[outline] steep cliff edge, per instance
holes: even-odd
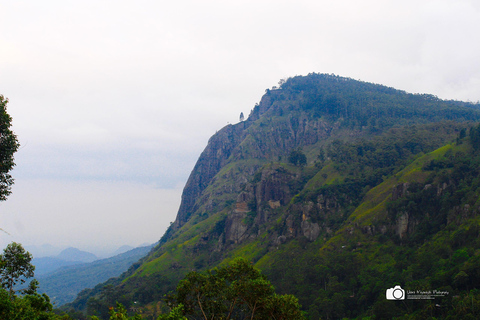
[[[238,146],[242,140],[244,131],[251,123],[247,121],[237,125],[228,125],[215,134],[208,142],[207,146],[200,156],[183,190],[181,204],[175,221],[172,227],[174,229],[179,229],[188,219],[192,213],[196,211],[195,202],[209,184],[213,178],[227,163],[232,153]]]
[[[379,272],[379,263],[366,263],[372,257],[390,265],[402,257],[390,255],[391,261],[386,263],[381,257],[382,250],[396,250],[396,245],[412,245],[412,256],[422,241],[429,241],[451,221],[461,224],[474,216],[474,209],[464,213],[464,219],[454,219],[466,209],[464,200],[453,201],[439,216],[433,213],[444,195],[454,193],[458,185],[444,177],[433,177],[428,166],[432,160],[457,159],[444,149],[438,149],[454,140],[469,125],[464,121],[478,121],[480,117],[479,106],[456,101],[444,101],[430,95],[414,95],[386,87],[330,75],[312,74],[305,77],[293,77],[274,90],[268,90],[247,120],[221,129],[209,141],[192,171],[184,190],[177,218],[154,250],[119,279],[110,282],[115,288],[107,292],[101,285],[80,297],[73,305],[91,312],[116,299],[128,305],[133,301],[143,305],[155,303],[189,271],[215,267],[236,256],[243,256],[251,260],[271,277],[273,284],[283,292],[297,294],[304,308],[312,314],[328,318],[359,315],[377,303],[377,296],[384,288],[370,288],[366,282],[374,279],[361,272]],[[411,204],[435,190],[439,197],[431,197],[430,212],[425,216]],[[292,150],[306,156],[306,164],[290,162]],[[471,152],[464,146],[447,147],[460,159],[460,152]],[[338,308],[327,308],[333,301],[338,301]],[[382,278],[382,286],[390,280]]]
[[[234,125],[228,125],[212,136],[193,169],[183,191],[181,204],[175,221],[167,235],[169,236],[185,224],[191,216],[209,201],[208,209],[221,210],[220,206],[212,208],[213,197],[205,188],[214,183],[216,175],[230,164],[237,163],[240,177],[233,177],[230,169],[228,179],[216,178],[222,182],[224,193],[238,194],[241,187],[258,168],[269,161],[285,161],[292,150],[303,148],[311,163],[316,160],[318,150],[335,139],[352,140],[371,137],[377,135],[391,127],[448,120],[464,121],[478,119],[478,110],[472,105],[455,101],[448,102],[429,95],[412,95],[395,89],[331,75],[312,74],[306,77],[297,77],[289,79],[273,91],[267,89],[259,104],[255,106],[247,120]]]

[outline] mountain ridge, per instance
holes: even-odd
[[[72,301],[81,290],[92,287],[113,277],[117,277],[129,268],[130,266],[143,257],[152,249],[154,245],[135,248],[108,258],[85,262],[77,262],[72,265],[64,265],[49,272],[40,274],[36,276],[40,283],[39,293],[45,293],[50,297],[52,302],[59,306]]]
[[[98,259],[98,257],[93,254],[73,247],[69,247],[61,251],[56,257],[57,258],[66,261],[71,261],[88,262],[92,262]]]
[[[443,101],[432,95],[416,95],[386,87],[331,75],[311,74],[304,77],[297,76],[281,83],[280,87],[267,90],[246,121],[224,127],[213,136],[200,156],[185,186],[177,218],[151,253],[136,264],[117,280],[112,280],[80,295],[71,306],[91,312],[100,312],[108,300],[121,299],[127,306],[132,300],[147,306],[159,301],[188,270],[201,270],[224,264],[237,255],[251,260],[269,276],[280,292],[295,294],[311,317],[338,318],[366,314],[385,306],[378,296],[391,284],[383,278],[382,287],[367,286],[363,278],[370,269],[381,268],[378,264],[367,264],[365,256],[377,256],[368,250],[368,246],[403,252],[395,246],[410,237],[422,237],[426,241],[435,235],[425,232],[418,236],[418,225],[429,224],[425,219],[394,212],[395,205],[409,206],[401,201],[391,205],[394,189],[403,197],[416,180],[416,174],[428,176],[418,160],[433,152],[439,160],[445,155],[438,150],[458,138],[467,128],[480,119],[479,105],[455,101]],[[293,151],[305,156],[305,165],[295,165],[289,161]],[[104,285],[116,287],[105,301]],[[405,180],[406,186],[385,184],[396,179]],[[446,224],[442,217],[435,227],[439,233]],[[361,274],[357,274],[350,260],[359,262]],[[346,265],[345,273],[337,272],[338,265]],[[390,217],[390,222],[382,224],[376,220]],[[399,256],[388,255],[395,261]],[[369,240],[364,237],[369,234],[373,237]]]

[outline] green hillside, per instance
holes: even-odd
[[[108,307],[118,301],[129,307],[134,305],[146,316],[154,317],[167,308],[162,299],[190,270],[203,270],[222,265],[240,256],[248,259],[268,277],[279,293],[295,294],[310,319],[372,318],[387,319],[397,316],[423,319],[427,316],[464,318],[478,310],[478,239],[479,157],[480,133],[474,122],[480,119],[479,105],[455,101],[444,101],[430,95],[416,95],[386,87],[331,75],[311,74],[304,77],[290,78],[266,93],[245,121],[225,127],[212,137],[196,164],[186,184],[177,218],[152,252],[120,277],[81,293],[69,307],[106,317]],[[407,292],[437,290],[445,295],[434,299],[411,299],[392,301],[386,299],[386,290],[400,284]]]

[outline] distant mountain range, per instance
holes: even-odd
[[[64,250],[56,256],[52,257],[48,257],[34,258],[32,261],[33,265],[35,265],[35,275],[38,276],[57,270],[61,267],[78,264],[92,262],[98,259],[94,254],[71,247]]]
[[[32,254],[34,258],[52,257],[56,257],[63,252],[66,248],[52,245],[47,243],[48,244],[36,245],[25,245],[24,247],[28,252]],[[106,249],[99,251],[94,251],[98,259],[108,258],[128,251],[135,248],[140,247],[148,246],[152,243],[143,243],[136,246],[124,245],[113,251]],[[88,249],[83,252],[91,252]]]
[[[117,249],[112,255],[113,256],[115,256],[124,253],[133,249],[135,248],[133,247],[128,245],[124,245]],[[140,245],[139,247],[147,246],[150,244],[146,244],[144,245]]]
[[[50,244],[43,244],[41,245],[26,245],[25,248],[28,252],[32,254],[34,258],[47,257],[52,257],[58,255],[63,249],[59,247],[54,246]]]
[[[91,253],[77,249],[78,248],[69,247],[61,252],[57,257],[58,258],[67,261],[93,262],[98,259],[98,257]]]
[[[81,290],[92,287],[113,277],[117,277],[127,270],[131,265],[143,257],[152,249],[154,245],[135,248],[109,258],[103,259],[99,259],[93,254],[74,248],[68,248],[63,251],[56,257],[43,258],[33,259],[33,263],[36,267],[35,275],[40,284],[38,292],[47,294],[56,306],[72,301]],[[119,252],[128,249],[127,245],[118,249]]]

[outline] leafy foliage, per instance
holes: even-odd
[[[422,117],[423,121],[454,120],[461,121],[473,119],[478,119],[477,112],[473,109],[478,109],[478,104],[474,104],[455,101],[444,101],[432,95],[424,94],[411,94],[385,86],[353,80],[348,78],[333,75],[312,73],[307,76],[298,76],[290,78],[283,83],[279,90],[269,90],[266,95],[281,101],[288,101],[291,109],[298,109],[312,112],[314,116],[319,117],[323,116],[333,121],[344,118],[346,126],[355,127],[370,126],[370,130],[381,130],[394,124],[399,125],[410,125]],[[260,112],[259,107],[253,113]]]
[[[60,316],[54,313],[50,298],[45,294],[40,294],[36,292],[38,285],[38,281],[33,280],[27,289],[23,290],[24,296],[17,296],[13,288],[16,283],[25,281],[24,278],[33,277],[34,266],[30,264],[32,257],[30,253],[26,252],[20,244],[13,242],[4,249],[4,253],[0,257],[0,276],[2,287],[0,290],[0,319],[9,319],[30,320],[34,319],[43,320],[48,320],[69,319],[69,316]]]
[[[109,320],[141,320],[142,318],[141,316],[137,314],[133,316],[129,317],[127,314],[127,310],[126,309],[122,304],[117,302],[116,304],[116,308],[114,307],[109,308]],[[95,316],[91,316],[91,320],[99,320],[99,318]]]
[[[25,278],[29,278],[34,276],[35,267],[31,264],[32,256],[29,252],[25,251],[21,244],[12,242],[5,248],[3,253],[0,257],[0,283],[3,288],[8,290],[13,296],[14,292],[14,286],[18,283],[25,283]]]
[[[170,305],[174,308],[172,312],[177,312],[180,306],[184,315],[189,319],[299,319],[303,319],[297,299],[290,295],[276,295],[273,287],[267,279],[245,259],[236,259],[228,265],[205,273],[191,272],[178,285],[175,293],[169,297]]]
[[[0,319],[16,319],[23,320],[40,319],[44,320],[65,319],[69,318],[58,316],[52,312],[53,307],[47,295],[43,294],[34,293],[22,296],[13,296],[3,289],[0,289]]]
[[[422,157],[417,165],[414,161],[402,171],[381,182],[380,186],[394,181],[405,190],[394,198],[386,195],[384,206],[369,214],[377,220],[374,224],[362,222],[351,217],[345,221],[344,225],[356,227],[340,228],[336,235],[317,253],[318,243],[294,243],[271,255],[268,260],[272,266],[265,271],[272,279],[282,279],[275,283],[280,290],[291,292],[299,297],[301,303],[306,306],[310,317],[332,319],[347,317],[356,317],[361,314],[381,319],[396,317],[403,320],[402,314],[408,314],[404,319],[423,319],[427,316],[456,318],[474,317],[478,291],[480,260],[478,256],[480,233],[478,213],[478,195],[480,177],[479,166],[480,157],[466,137],[456,146],[451,146]],[[393,305],[385,299],[385,290],[397,284],[412,290],[442,290],[450,293],[436,305],[413,300],[405,301],[404,305]],[[375,188],[364,196],[370,199],[379,196]],[[404,232],[399,230],[400,220],[408,217]],[[471,306],[460,308],[467,298],[474,302]],[[358,206],[352,216],[359,216]],[[411,176],[412,168],[418,173]]]
[[[16,135],[10,130],[12,118],[7,112],[7,106],[8,100],[2,95],[0,95],[0,201],[6,200],[7,196],[11,193],[11,186],[14,181],[12,177],[9,173],[14,166],[14,153],[18,150],[19,144]]]
[[[305,155],[301,150],[302,149],[298,149],[296,150],[292,150],[288,158],[288,161],[296,166],[300,166],[302,167],[306,165],[307,163],[307,159]]]

